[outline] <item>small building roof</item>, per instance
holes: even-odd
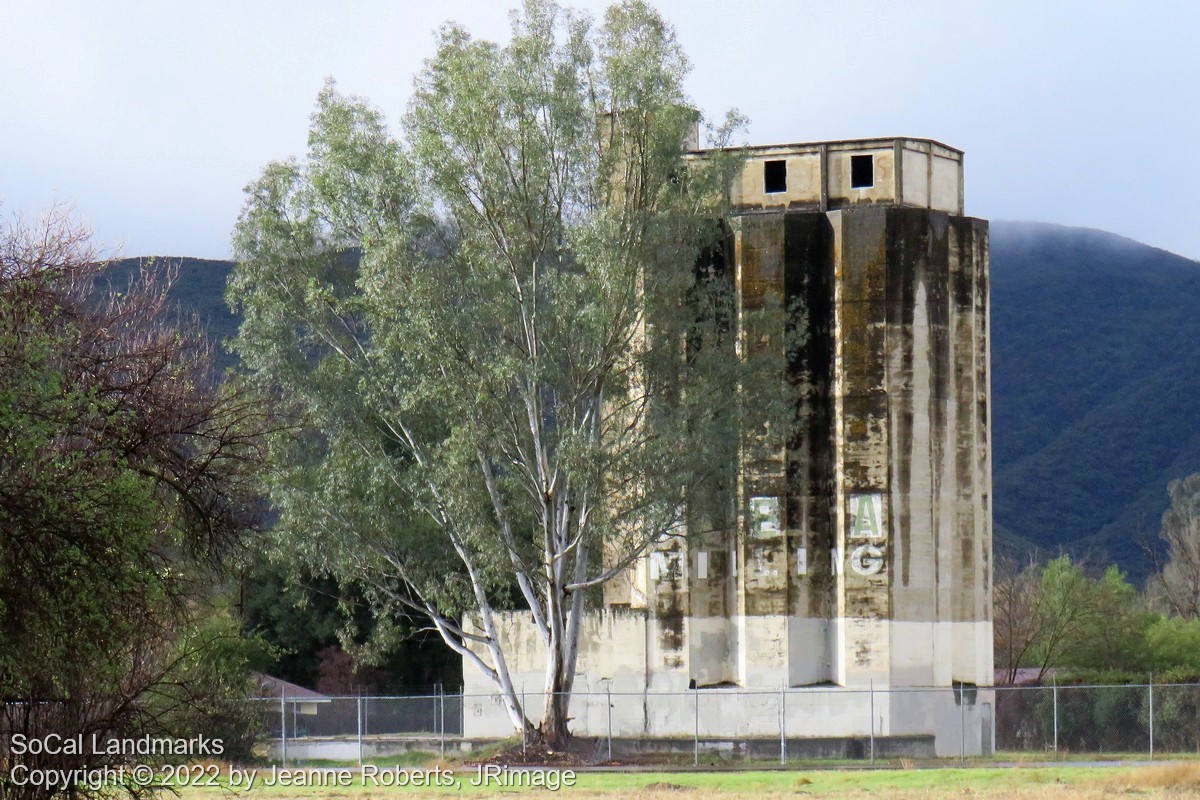
[[[330,702],[332,698],[324,694],[273,676],[255,673],[254,677],[258,687],[258,696],[262,698],[276,698],[299,702]]]

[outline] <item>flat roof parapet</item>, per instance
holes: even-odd
[[[890,137],[801,143],[756,145],[724,149],[744,153],[748,159],[740,176],[734,181],[730,200],[736,210],[743,212],[789,210],[827,211],[859,205],[881,205],[923,208],[963,215],[963,151],[928,138]],[[711,150],[692,150],[688,156],[701,159]]]

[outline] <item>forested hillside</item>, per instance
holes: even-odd
[[[993,409],[995,512],[998,546],[1009,551],[1038,547],[1049,556],[1064,550],[1104,564],[1114,559],[1137,580],[1144,576],[1149,565],[1136,537],[1154,538],[1167,502],[1167,481],[1200,470],[1200,264],[1105,232],[1041,224],[1000,222],[991,225]],[[174,295],[185,306],[195,310],[219,341],[232,336],[237,326],[222,297],[230,262],[161,258],[156,264],[180,263]],[[110,271],[113,281],[124,282],[138,258],[115,262]]]
[[[111,286],[119,290],[127,285],[139,265],[147,263],[155,270],[178,269],[178,274],[170,295],[186,311],[194,313],[207,328],[216,345],[218,361],[222,367],[232,366],[234,360],[221,345],[236,334],[238,321],[230,312],[224,297],[226,281],[234,265],[229,261],[200,259],[184,257],[158,257],[154,258],[131,258],[121,259],[110,263],[99,283],[105,287]]]
[[[1061,548],[1105,562],[1114,559],[1136,579],[1144,575],[1148,564],[1136,540],[1139,535],[1154,538],[1167,502],[1167,481],[1200,470],[1200,318],[1195,311],[1200,294],[1200,264],[1105,232],[1040,224],[999,222],[991,224],[995,518],[996,527],[1055,553]]]

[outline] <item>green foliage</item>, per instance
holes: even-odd
[[[1150,674],[1168,672],[1184,675],[1200,670],[1200,626],[1197,621],[1165,617],[1151,607],[1114,564],[1098,577],[1089,577],[1083,568],[1064,555],[1043,565],[1032,565],[1016,573],[1002,571],[996,579],[996,607],[997,661],[1002,666],[1020,666],[1060,670],[1059,681],[1107,683],[1143,679]]]
[[[1172,503],[1163,515],[1160,535],[1165,546],[1166,562],[1152,580],[1151,587],[1160,591],[1172,612],[1188,619],[1200,619],[1200,472],[1168,484],[1168,494]]]
[[[499,685],[516,724],[522,718],[492,617],[495,608],[527,607],[540,630],[549,661],[547,691],[570,692],[576,643],[588,590],[609,579],[652,543],[679,530],[686,497],[728,464],[737,394],[755,360],[737,361],[725,326],[732,300],[728,284],[696,274],[698,257],[718,239],[723,188],[738,165],[736,154],[685,164],[683,145],[697,119],[681,88],[688,64],[669,26],[642,2],[610,7],[601,25],[549,2],[530,2],[515,16],[508,45],[476,40],[452,23],[438,33],[436,54],[421,72],[398,140],[376,110],[327,86],[318,98],[305,162],[272,163],[254,184],[234,235],[239,262],[228,295],[244,315],[236,346],[245,365],[290,404],[309,432],[275,439],[268,486],[279,511],[278,552],[301,567],[362,586],[384,632],[401,612],[428,616],[447,642]],[[764,413],[780,415],[792,407],[781,396]],[[549,715],[565,726],[565,705]],[[718,146],[730,136],[729,127],[715,132]]]
[[[1128,658],[1140,646],[1140,628],[1146,624],[1140,612],[1140,599],[1115,566],[1098,579],[1092,579],[1067,556],[1061,556],[1043,565],[1030,564],[1019,571],[1003,560],[997,570],[994,592],[994,624],[996,659],[1003,668],[1036,667],[1042,672],[1066,665],[1082,668],[1110,668]]]
[[[1064,679],[1076,682],[1115,683],[1144,680],[1152,673],[1167,681],[1190,681],[1200,674],[1200,620],[1194,615],[1200,538],[1195,535],[1200,480],[1195,477],[1170,483],[1172,506],[1164,515],[1163,532],[1170,561],[1143,597],[1115,564],[1097,578],[1091,578],[1065,554],[1043,566],[1031,565],[1022,571],[1000,570],[995,587],[996,607],[997,658],[1027,666],[1066,668]],[[1165,597],[1174,616],[1165,616],[1154,609]]]
[[[1189,752],[1200,748],[1200,685],[1196,685],[1196,672],[1153,675],[1153,689],[1148,686],[1149,675],[1107,671],[1077,673],[1065,684],[1059,682],[1053,694],[1048,688],[1034,691],[1024,690],[1001,693],[997,699],[998,713],[1010,721],[1006,730],[1020,729],[1022,733],[1017,740],[1005,743],[1008,747],[1033,748],[1040,744],[1049,748],[1057,719],[1058,745],[1061,751],[1117,753],[1146,752],[1149,745],[1150,718],[1152,706],[1155,747],[1158,752]]]
[[[368,662],[378,668],[372,671],[371,692],[387,694],[428,693],[438,684],[451,688],[462,685],[462,658],[448,649],[437,634],[420,630],[406,619],[397,622],[392,639],[383,646],[372,636],[375,620],[360,591],[341,587],[334,579],[292,572],[261,557],[252,564],[242,580],[241,609],[244,627],[270,647],[254,665],[255,670],[312,688],[318,687],[323,653],[348,647],[358,658],[358,667]]]
[[[0,362],[3,366],[0,396],[0,602],[6,616],[0,631],[0,696],[61,698],[93,676],[110,683],[120,680],[124,667],[108,658],[141,624],[136,615],[114,618],[112,610],[132,603],[143,609],[166,604],[161,585],[152,578],[156,564],[149,546],[156,534],[152,481],[136,472],[112,449],[91,446],[95,431],[108,431],[123,424],[124,409],[98,386],[73,382],[64,356],[80,334],[78,325],[55,299],[42,296],[41,278],[7,274],[0,288]]]
[[[1146,631],[1160,617],[1145,608],[1142,599],[1117,566],[1111,565],[1099,579],[1088,579],[1079,566],[1071,564],[1065,556],[1048,564],[1044,577],[1044,584],[1058,604],[1076,603],[1087,609],[1078,617],[1079,624],[1068,635],[1059,663],[1064,666],[1096,670],[1133,669],[1152,660]]]
[[[222,741],[224,760],[236,762],[253,758],[253,748],[261,731],[262,720],[258,709],[247,702],[250,670],[263,660],[267,648],[263,642],[242,632],[240,622],[219,599],[202,609],[196,609],[174,629],[172,638],[163,655],[165,668],[160,679],[137,701],[144,704],[146,717],[153,720],[158,729],[193,736],[200,734]]]
[[[266,658],[256,666],[257,670],[310,688],[316,686],[319,650],[337,643],[344,620],[335,583],[328,580],[315,580],[305,575],[291,576],[261,557],[251,564],[241,582],[240,610],[246,629],[254,632],[272,647]]]
[[[1200,620],[1195,619],[1187,620],[1177,617],[1164,618],[1160,617],[1153,622],[1145,632],[1146,644],[1150,654],[1147,665],[1157,674],[1165,676],[1163,680],[1200,675]]]
[[[190,736],[216,732],[245,749],[246,645],[206,588],[220,578],[219,568],[261,513],[250,488],[266,408],[233,385],[217,389],[206,344],[193,328],[167,326],[167,286],[144,274],[120,292],[94,293],[98,269],[85,232],[53,212],[39,229],[0,225],[0,700],[0,735]],[[11,754],[0,754],[0,792],[6,797],[41,797],[50,791],[6,783],[13,766],[66,769],[115,763],[104,755]]]

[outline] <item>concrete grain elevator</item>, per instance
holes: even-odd
[[[572,728],[579,735],[606,735],[609,717],[603,693],[611,693],[613,736],[644,737],[773,738],[778,747],[780,725],[800,753],[805,740],[856,741],[870,735],[883,752],[978,753],[992,750],[991,691],[992,682],[990,385],[987,222],[963,216],[963,153],[932,140],[897,138],[751,147],[733,193],[728,242],[720,259],[736,286],[739,347],[783,339],[764,309],[775,301],[804,307],[809,335],[788,358],[788,371],[805,387],[800,429],[766,446],[767,463],[739,466],[734,526],[665,543],[605,592],[604,608],[590,614],[582,633]],[[512,730],[488,683],[467,667],[465,730],[467,736],[506,735]],[[517,680],[538,692],[543,677],[534,628],[520,611],[502,617]]]

